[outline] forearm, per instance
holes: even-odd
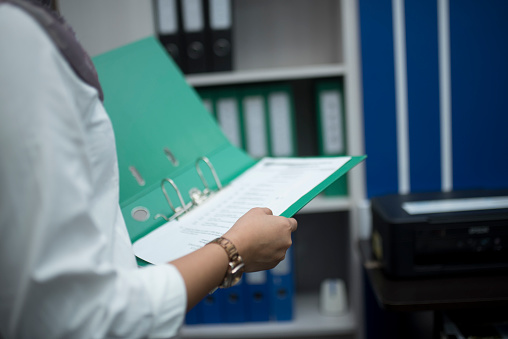
[[[185,256],[177,259],[171,262],[179,271],[184,280],[187,292],[187,310],[191,309],[195,305],[212,290],[221,284],[226,274],[229,260],[225,250],[220,246],[213,244],[204,246],[204,247]]]

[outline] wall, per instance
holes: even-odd
[[[153,12],[152,1],[126,0],[60,0],[58,3],[61,14],[74,29],[79,40],[87,52],[92,56],[105,52],[109,50],[154,34],[155,30]]]

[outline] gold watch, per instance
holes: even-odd
[[[239,282],[241,278],[244,271],[244,263],[242,257],[238,253],[237,249],[231,241],[223,237],[212,240],[209,244],[217,244],[224,248],[228,256],[229,260],[228,269],[226,273],[225,277],[219,288],[227,288],[233,286]]]

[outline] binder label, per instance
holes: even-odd
[[[225,98],[217,100],[217,115],[219,123],[223,132],[228,139],[233,145],[237,147],[241,147],[241,136],[239,116],[235,98]]]
[[[245,98],[243,102],[244,112],[244,118],[246,131],[247,151],[252,157],[259,158],[267,155],[267,140],[266,123],[264,107],[264,100],[262,96],[250,96]]]
[[[291,120],[290,111],[290,101],[288,95],[283,92],[270,93],[268,100],[269,108],[270,132],[272,147],[272,152],[274,156],[291,156],[293,152]]]
[[[177,33],[178,29],[177,21],[177,17],[176,0],[157,0],[158,19],[159,33],[162,34],[172,34]]]
[[[342,102],[340,92],[337,90],[329,90],[321,92],[320,96],[321,110],[321,122],[324,153],[332,155],[335,154],[340,154],[344,153],[343,129],[342,116]]]
[[[183,15],[183,23],[185,31],[190,32],[201,32],[204,28],[203,5],[202,0],[186,0],[182,1]]]
[[[209,4],[210,6],[210,27],[217,30],[228,29],[231,27],[231,17],[232,19],[231,10],[231,5],[230,0],[210,0]]]

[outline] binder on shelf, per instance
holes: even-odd
[[[270,321],[270,308],[268,288],[268,271],[260,271],[258,272],[251,272],[245,273],[245,289],[247,309],[247,317],[248,321],[258,322],[261,321]]]
[[[181,29],[181,24],[179,18],[179,5],[177,0],[155,0],[155,9],[156,13],[155,17],[157,26],[157,32],[159,39],[166,50],[173,59],[182,70],[184,69],[184,56]]]
[[[222,314],[224,298],[224,290],[217,289],[214,293],[208,295],[202,300],[201,300],[199,304],[202,312],[202,323],[222,323],[224,320]]]
[[[222,131],[230,142],[235,146],[241,149],[244,145],[242,129],[242,119],[239,100],[238,99],[238,94],[235,88],[224,88],[215,91],[215,99],[217,120],[220,126]]]
[[[212,116],[207,112],[196,92],[190,86],[156,38],[149,37],[93,58],[106,98],[104,104],[112,122],[115,132],[120,180],[120,206],[139,264],[159,264],[168,262],[193,251],[226,232],[239,217],[254,206],[267,206],[277,215],[288,217],[292,216],[328,186],[364,159],[364,156],[324,158],[267,158],[256,161],[227,140]],[[233,203],[242,205],[243,210],[230,208]],[[220,213],[229,214],[227,218]],[[300,185],[294,185],[295,179]],[[205,233],[200,227],[206,227]]]
[[[232,5],[231,0],[208,0],[208,16],[210,43],[209,45],[210,51],[210,71],[227,71],[232,70]]]
[[[198,73],[207,71],[207,52],[208,48],[207,46],[205,17],[206,11],[204,0],[180,0],[182,24],[183,28],[184,54],[186,59],[184,73]]]
[[[346,154],[346,142],[345,133],[343,92],[341,82],[338,80],[322,80],[316,84],[316,95],[318,123],[319,149],[320,154],[324,156],[337,156]],[[347,196],[348,192],[347,185],[347,178],[345,175],[324,191],[324,194],[330,196]]]
[[[290,86],[281,84],[282,85],[273,85],[269,87],[267,96],[270,136],[271,156],[280,157],[296,156],[297,150],[295,131],[295,117],[292,91]]]
[[[203,322],[202,317],[202,310],[201,305],[199,302],[198,304],[188,311],[185,316],[184,323],[188,325],[192,325],[199,324]]]
[[[260,87],[246,87],[241,96],[241,106],[243,122],[243,127],[245,142],[245,146],[244,148],[251,157],[258,159],[268,156],[270,146],[269,141],[266,96],[264,88]]]
[[[239,323],[247,321],[246,312],[247,303],[245,292],[245,279],[243,276],[239,283],[233,286],[228,288],[221,291],[223,295],[222,299],[223,301],[223,321],[226,323]]]
[[[288,321],[293,319],[294,301],[294,276],[292,247],[287,252],[284,260],[280,262],[277,266],[269,271],[269,281],[268,285],[270,304],[270,312],[271,320],[280,321]]]
[[[214,91],[210,89],[198,89],[196,90],[201,100],[203,105],[210,114],[215,117],[216,115],[215,108],[214,95]]]

